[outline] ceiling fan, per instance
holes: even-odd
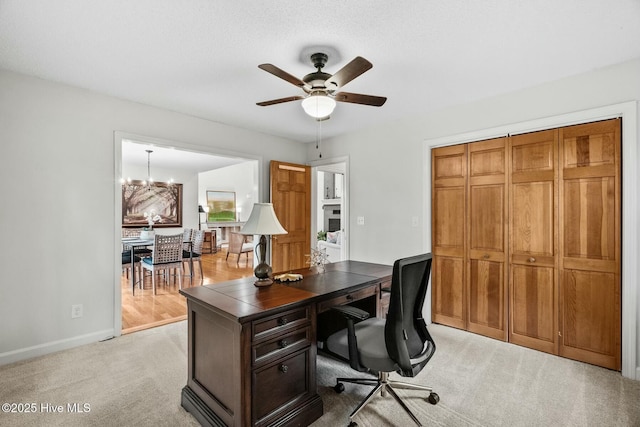
[[[336,105],[336,101],[380,107],[385,103],[387,98],[383,97],[338,91],[348,83],[373,67],[368,60],[358,56],[333,75],[321,71],[328,59],[328,55],[324,53],[313,53],[310,60],[317,70],[300,79],[271,64],[260,64],[259,68],[303,89],[306,94],[271,100],[257,103],[258,106],[267,106],[291,101],[302,100],[302,106],[306,113],[317,120],[324,120],[328,119]]]

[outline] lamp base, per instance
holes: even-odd
[[[265,287],[269,286],[273,284],[273,280],[269,278],[264,278],[266,279],[258,279],[254,282],[254,286],[259,287]]]

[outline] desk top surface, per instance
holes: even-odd
[[[262,315],[266,311],[278,309],[304,302],[328,298],[346,291],[355,290],[386,278],[391,278],[392,266],[355,261],[342,261],[337,263],[327,264],[325,273],[321,273],[305,268],[293,271],[303,275],[303,279],[296,282],[275,283],[270,286],[261,288],[254,286],[255,277],[246,278],[216,284],[199,286],[183,289],[179,292],[188,299],[206,305],[217,312],[227,317],[241,322],[248,321],[257,316]]]

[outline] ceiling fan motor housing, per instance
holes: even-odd
[[[328,59],[328,55],[321,53],[313,53],[310,58],[313,65],[317,70],[316,72],[310,73],[303,77],[303,81],[311,88],[302,87],[308,93],[323,91],[334,92],[325,87],[325,81],[331,77],[331,74],[325,73],[320,70],[325,66]],[[338,87],[334,88],[334,90]]]

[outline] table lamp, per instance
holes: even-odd
[[[242,235],[260,235],[259,243],[255,246],[259,259],[259,264],[255,267],[254,272],[257,279],[254,285],[258,287],[268,286],[273,283],[272,276],[272,268],[266,262],[266,248],[267,244],[266,235],[274,235],[287,234],[287,232],[282,226],[277,218],[271,203],[255,203],[247,221],[240,231]]]

